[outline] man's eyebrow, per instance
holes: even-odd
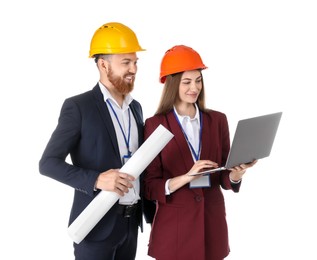
[[[138,59],[139,58],[134,59],[128,58],[123,58],[122,61],[137,61]]]

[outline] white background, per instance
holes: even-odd
[[[65,0],[45,1],[33,0],[27,1],[18,0],[0,2],[0,58],[1,74],[0,78],[1,94],[0,98],[1,128],[0,140],[1,154],[1,241],[0,259],[73,259],[72,242],[67,233],[67,225],[73,192],[71,188],[39,174],[38,162],[49,138],[56,125],[61,106],[65,98],[92,89],[98,80],[98,73],[93,61],[88,56],[90,41],[95,30],[104,23],[113,21],[125,23],[137,33],[140,45],[148,51],[139,53],[139,68],[133,97],[142,103],[145,118],[154,114],[163,87],[158,81],[160,60],[167,49],[177,44],[184,44],[192,47],[200,53],[208,69],[204,71],[208,107],[226,113],[232,135],[238,119],[274,112],[283,111],[283,115],[271,156],[259,162],[257,166],[246,173],[239,195],[225,190],[231,250],[228,260],[297,259],[317,259],[316,244],[317,220],[316,205],[316,130],[317,40],[317,10],[315,1],[301,0],[274,0],[259,1],[245,0],[189,1],[185,0],[157,1],[95,1]],[[146,232],[140,235],[137,259],[152,259],[146,254],[150,227],[146,225]]]

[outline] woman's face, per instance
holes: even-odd
[[[185,71],[182,75],[179,87],[179,102],[182,103],[188,103],[192,104],[196,102],[201,91],[202,87],[202,75],[200,71],[198,70],[194,70],[190,71]]]

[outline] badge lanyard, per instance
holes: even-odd
[[[131,119],[130,108],[128,108],[129,121],[128,130],[128,136],[127,138],[120,122],[118,117],[113,107],[108,99],[106,100],[110,107],[112,111],[115,116],[120,128],[126,144],[127,150],[127,155],[124,155],[123,158],[123,163],[124,163],[130,158],[132,153],[129,148],[130,137],[131,127]]]
[[[196,154],[195,150],[189,140],[187,135],[184,130],[181,123],[180,122],[177,115],[176,116],[175,110],[173,110],[175,117],[177,121],[181,128],[187,142],[196,161],[198,161],[200,157],[201,150],[202,134],[202,130],[203,122],[202,113],[200,110],[200,127],[199,140],[199,144],[198,151]]]

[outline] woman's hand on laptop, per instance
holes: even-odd
[[[240,182],[247,169],[254,166],[257,162],[259,160],[255,160],[250,163],[242,164],[239,165],[229,169],[231,171],[229,175],[230,181],[234,183],[236,183]]]

